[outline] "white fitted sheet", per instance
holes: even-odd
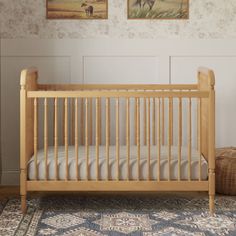
[[[161,149],[160,176],[161,180],[168,180],[168,146],[162,146]],[[116,150],[116,146],[110,146],[109,153],[109,180],[116,180],[117,176]],[[148,150],[147,146],[141,146],[140,165],[140,180],[148,180],[147,160],[148,156]],[[65,150],[65,146],[60,146],[58,149],[58,176],[59,180],[65,180],[66,175]],[[106,146],[99,146],[99,170],[100,173],[99,180],[106,180],[107,176],[106,151]],[[79,146],[78,167],[79,179],[86,180],[86,155],[85,146]],[[119,162],[120,171],[119,175],[121,180],[127,180],[127,146],[120,146],[120,164]],[[131,146],[130,151],[130,165],[129,169],[130,173],[130,179],[134,180],[138,178],[137,169],[137,146]],[[68,151],[69,180],[76,180],[75,146],[69,146]],[[96,180],[96,146],[89,146],[89,180]],[[171,146],[171,180],[178,180],[178,146]],[[191,179],[195,180],[199,179],[199,153],[196,149],[192,149],[191,158]],[[151,146],[151,159],[150,176],[152,180],[157,180],[158,176],[157,146]],[[48,147],[48,180],[55,180],[55,168],[54,147]],[[181,180],[188,180],[188,149],[184,147],[182,148],[181,167]],[[43,181],[45,178],[45,170],[44,149],[38,151],[37,157],[38,179]],[[28,179],[33,180],[35,176],[35,170],[34,157],[32,157],[28,163]],[[208,171],[208,165],[205,159],[201,155],[201,166],[202,172],[201,176],[202,180],[206,180],[208,176],[207,169]]]

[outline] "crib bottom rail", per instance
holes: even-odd
[[[140,191],[183,191],[209,191],[209,185],[208,181],[27,181],[27,187],[26,185],[28,191],[82,191],[80,192],[87,191],[91,192],[95,191],[99,192],[114,191],[123,191],[127,192]]]

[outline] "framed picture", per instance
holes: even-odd
[[[128,19],[188,19],[189,17],[189,0],[128,0]]]
[[[47,5],[46,14],[48,19],[107,19],[108,17],[108,0],[46,0],[46,7]]]

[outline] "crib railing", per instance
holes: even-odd
[[[131,103],[134,107],[134,129],[136,137],[134,137],[137,150],[137,181],[145,180],[140,178],[141,138],[141,124],[143,121],[143,145],[147,147],[147,177],[146,181],[154,180],[150,176],[151,146],[156,145],[158,167],[157,171],[158,175],[157,180],[161,181],[160,175],[161,149],[163,144],[165,144],[165,129],[168,130],[167,135],[168,157],[168,181],[172,181],[171,176],[171,170],[173,135],[173,100],[178,99],[178,180],[181,181],[181,170],[182,128],[183,130],[182,119],[182,100],[187,98],[188,104],[187,120],[188,166],[188,181],[191,181],[192,125],[192,100],[195,99],[199,100],[209,98],[209,92],[205,91],[151,91],[147,90],[143,91],[110,91],[85,90],[81,91],[27,91],[27,99],[33,99],[34,108],[33,118],[34,116],[34,152],[35,174],[35,180],[38,180],[37,166],[38,134],[38,102],[43,99],[43,124],[44,130],[43,139],[44,147],[45,181],[49,180],[48,177],[48,145],[49,139],[48,135],[49,129],[49,106],[49,102],[53,99],[54,107],[53,120],[54,138],[55,180],[59,180],[58,175],[58,115],[58,101],[62,99],[63,109],[63,143],[65,151],[65,180],[69,182],[69,169],[68,148],[70,144],[74,143],[76,168],[76,180],[80,180],[78,176],[78,154],[79,146],[84,143],[86,160],[86,180],[89,181],[91,175],[89,166],[90,160],[89,148],[92,144],[92,136],[93,132],[92,124],[95,119],[96,172],[96,180],[100,181],[99,154],[99,150],[101,143],[101,117],[102,105],[105,105],[105,117],[104,122],[105,130],[106,162],[107,169],[106,180],[109,181],[109,161],[110,133],[111,126],[110,117],[111,112],[115,112],[115,124],[111,127],[115,129],[116,174],[116,180],[120,182],[120,145],[121,139],[120,135],[121,125],[121,115],[125,116],[125,123],[124,128],[126,132],[126,138],[125,136],[127,151],[127,181],[131,180],[129,172],[130,166],[130,127]],[[152,130],[153,140],[157,136],[157,144],[151,142],[151,113],[153,118],[157,114],[158,130]],[[69,144],[69,103],[73,104],[70,112],[74,117],[71,124],[74,137]],[[81,114],[81,119],[82,125],[80,131],[83,136],[80,145],[78,141],[79,132],[78,127],[78,115]],[[199,150],[199,181],[201,181],[201,154]],[[121,100],[125,102],[125,112],[120,113],[121,105]],[[92,103],[95,99],[95,118],[92,114]],[[168,114],[165,118],[165,101],[167,101],[168,107]],[[156,122],[154,118],[152,121],[152,127],[156,127]],[[141,101],[142,103],[143,120],[141,120]],[[155,115],[156,103],[159,112]],[[81,104],[79,113],[78,108],[79,99]],[[115,101],[111,108],[111,99]],[[201,135],[200,129],[196,136]],[[169,124],[165,128],[165,122]],[[102,103],[104,99],[106,103]],[[196,140],[200,140],[197,136]]]
[[[25,209],[26,191],[71,191],[75,190],[84,191],[189,191],[209,191],[211,212],[214,208],[215,180],[215,161],[214,153],[215,123],[214,77],[213,72],[205,69],[200,69],[198,75],[198,84],[188,85],[47,85],[37,84],[37,70],[26,70],[22,72],[21,81],[21,182],[22,209]],[[198,178],[193,181],[191,171],[192,149],[195,145],[199,153],[199,161]],[[167,179],[161,179],[161,152],[164,144],[168,148],[168,170]],[[59,146],[64,146],[65,178],[59,178],[58,163],[58,152]],[[53,146],[55,167],[55,175],[53,179],[48,178],[48,160],[49,146]],[[78,167],[80,158],[79,150],[81,146],[85,148],[86,178],[81,178]],[[183,146],[187,146],[187,164],[188,172],[187,179],[181,178],[181,172],[182,150]],[[177,160],[177,178],[173,179],[171,175],[172,149],[173,145],[177,146],[178,155]],[[126,177],[122,178],[120,174],[120,150],[123,145],[126,149]],[[44,160],[44,178],[39,180],[38,165],[38,150],[43,146]],[[69,171],[69,149],[73,145],[75,164],[75,178],[71,179]],[[101,145],[105,146],[105,159],[106,163],[105,178],[101,178],[100,162],[100,151]],[[110,146],[115,146],[115,178],[110,178]],[[136,152],[136,178],[132,177],[130,171],[131,161],[131,150],[134,145]],[[208,162],[208,180],[202,180],[201,158],[202,154]],[[144,147],[146,151],[145,161],[147,168],[147,178],[142,178],[140,170],[142,164],[141,151]],[[32,181],[28,179],[27,165],[32,156],[34,160],[34,177]],[[151,169],[151,149],[155,147],[156,170]],[[90,161],[92,157],[95,161],[95,179],[91,177]],[[90,146],[95,146],[95,156],[90,157]],[[155,179],[152,174],[154,170],[157,174]]]

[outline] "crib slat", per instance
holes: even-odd
[[[162,126],[161,124],[162,128],[162,140],[161,138],[162,142],[162,145],[165,145],[165,98],[162,98]]]
[[[86,179],[89,180],[90,173],[89,172],[89,147],[88,132],[89,126],[88,107],[88,98],[85,98],[85,140],[86,156]]]
[[[150,160],[151,153],[150,144],[150,98],[146,99],[148,100],[147,111],[147,140],[148,156],[147,164],[148,170],[148,180],[150,180],[150,163],[151,165]]]
[[[120,143],[118,142],[120,142],[119,137],[119,98],[116,98],[116,154],[117,170],[117,182],[119,179],[119,158],[120,146],[119,148]]]
[[[64,120],[65,124],[64,125],[65,129],[64,133],[65,133],[64,139],[65,147],[65,159],[66,163],[65,168],[66,178],[64,179],[68,180],[68,173],[69,175],[68,171],[69,173],[68,168],[68,98],[65,98],[65,105],[64,103],[65,109],[64,108],[65,112],[65,122]]]
[[[158,102],[158,132],[157,130],[158,138],[158,142],[157,149],[158,147],[157,154],[158,170],[157,169],[158,173],[158,181],[160,181],[160,173],[161,167],[160,169],[161,155],[161,100],[159,97]]]
[[[171,178],[171,131],[172,133],[171,128],[171,124],[172,126],[171,121],[172,123],[171,114],[171,100],[169,97],[169,113],[168,117],[169,115],[168,120],[169,120],[168,129],[168,179],[170,182]]]
[[[110,133],[110,99],[108,98],[106,98],[106,168],[107,176],[107,180],[109,180],[109,151],[110,139],[109,141]]]
[[[103,99],[99,98],[99,145],[103,144],[102,143],[102,100]]]
[[[58,98],[55,98],[54,101],[54,155],[55,161],[54,159],[55,163],[55,180],[58,180]]]
[[[93,111],[93,100],[91,97],[89,100],[89,110],[90,108],[89,115],[89,120],[90,126],[89,124],[90,128],[89,139],[90,145],[92,145],[93,139],[92,141],[93,137],[93,119],[92,121],[93,113],[92,115]]]
[[[62,98],[62,143],[64,146],[64,142],[65,132],[64,134],[65,128],[64,126],[65,122],[65,107],[64,106],[65,100],[66,99]]]
[[[46,97],[44,100],[44,153],[45,175],[45,180],[49,179],[48,178],[48,170],[47,166],[48,160],[48,101]]]
[[[81,141],[81,145],[84,145],[84,127],[85,129],[84,124],[84,98],[81,98],[80,101],[80,132],[81,136],[80,137]]]
[[[79,143],[78,136],[78,98],[75,98],[74,102],[75,118],[74,120],[75,124],[74,123],[75,130],[74,135],[75,133],[75,162],[76,170],[75,168],[76,174],[76,180],[80,179],[79,178],[78,167],[78,160],[79,156],[78,149],[78,141]]]
[[[179,112],[178,110],[179,115],[178,124],[179,122],[178,127],[179,125],[178,130],[178,179],[180,182],[181,176],[181,163],[182,147],[182,98],[179,98]]]
[[[70,118],[71,116],[70,125],[70,144],[73,145],[75,144],[75,139],[74,141],[75,135],[75,119],[74,121],[75,117],[75,108],[73,103],[73,99],[71,98],[69,102],[70,102],[70,108],[71,112],[70,116],[71,114]]]
[[[192,103],[191,98],[189,98],[189,102],[188,117],[188,179],[190,182],[191,178],[191,152],[192,140],[191,135],[192,137],[192,111],[191,113]]]
[[[137,157],[138,161],[137,166],[137,176],[138,176],[137,180],[140,180],[140,100],[138,97],[137,102],[137,119],[136,117],[137,123],[137,127],[136,127],[137,129],[136,134],[137,134],[136,138],[137,146]]]
[[[201,113],[201,109],[202,103],[201,105],[201,100],[199,97],[198,102],[198,128],[197,137],[198,143],[199,159],[199,181],[201,181],[202,170],[201,161],[201,128],[202,124],[201,117],[202,116]]]
[[[155,98],[153,98],[152,115],[152,144],[155,145],[156,145],[156,133],[155,135],[156,129],[156,102]]]
[[[170,137],[171,141],[170,139],[171,145],[173,145],[173,98],[170,98],[170,130],[171,134],[170,132]]]
[[[130,166],[130,101],[128,97],[126,100],[126,138],[127,154],[127,181],[131,180],[130,179],[130,170],[129,172]]]
[[[35,171],[35,177],[34,177],[36,181],[38,178],[38,174],[37,161],[38,163],[37,158],[38,142],[38,101],[36,97],[34,100],[34,161],[35,167],[34,165]]]
[[[100,99],[96,98],[96,178],[98,182],[99,179],[99,100]]]
[[[147,101],[145,97],[143,100],[144,101],[143,114],[143,123],[144,121],[143,126],[144,124],[143,128],[144,126],[144,145],[147,145],[147,114],[146,101]]]

